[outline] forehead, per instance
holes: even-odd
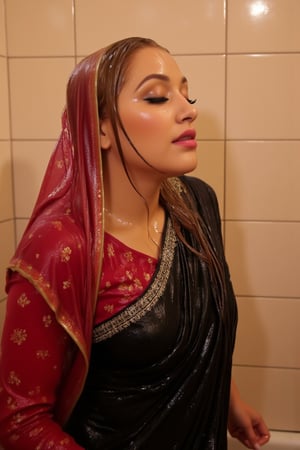
[[[177,82],[182,81],[183,75],[174,58],[165,50],[158,48],[147,47],[142,49],[137,50],[132,56],[126,72],[125,80],[125,84],[129,83],[132,84],[138,83],[150,74],[159,74],[168,76],[172,82],[173,80]]]

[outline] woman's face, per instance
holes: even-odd
[[[158,48],[147,47],[137,51],[132,57],[126,74],[124,83],[118,99],[118,105],[120,117],[126,131],[134,146],[148,163],[147,165],[136,153],[120,129],[119,131],[123,153],[130,173],[135,176],[140,173],[147,173],[168,176],[181,175],[194,169],[197,163],[196,148],[196,135],[193,123],[197,116],[197,109],[189,102],[187,80],[181,72],[174,59],[165,51]]]

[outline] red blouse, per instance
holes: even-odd
[[[132,249],[128,247],[112,235],[105,233],[104,240],[102,275],[100,285],[100,289],[94,323],[98,324],[103,322],[119,312],[141,295],[148,285],[154,273],[157,264],[157,260],[147,255]]]
[[[12,450],[53,449],[76,450],[81,448],[61,427],[53,418],[56,400],[59,393],[60,381],[64,375],[72,356],[73,343],[66,332],[57,322],[54,314],[41,296],[30,283],[15,272],[10,280],[8,287],[7,313],[2,336],[2,354],[0,364],[0,403],[7,406],[0,408],[0,441],[4,448]],[[142,293],[147,286],[156,268],[157,260],[129,248],[109,234],[105,234],[103,269],[98,303],[95,318],[95,323],[103,322],[123,309]]]

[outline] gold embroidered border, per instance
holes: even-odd
[[[93,342],[98,343],[106,339],[111,337],[126,328],[131,324],[136,322],[142,318],[145,314],[151,310],[158,301],[164,291],[168,280],[174,257],[176,242],[176,235],[170,219],[168,219],[166,230],[165,238],[163,246],[161,259],[159,265],[158,271],[149,287],[141,298],[107,321],[96,326],[93,331]]]

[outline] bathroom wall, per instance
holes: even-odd
[[[0,330],[5,307],[4,281],[5,273],[5,265],[15,246],[14,221],[14,208],[13,195],[12,172],[12,156],[11,151],[10,128],[9,90],[8,69],[7,46],[5,20],[5,7],[4,0],[0,0]]]
[[[272,429],[300,431],[300,328],[298,324],[300,315],[300,102],[300,0],[191,0],[185,4],[179,1],[135,0],[103,2],[92,0],[0,0],[0,172],[1,188],[0,211],[0,271],[3,280],[3,270],[13,246],[13,217],[19,239],[30,214],[46,164],[59,132],[67,78],[77,59],[115,40],[131,35],[142,35],[154,38],[171,50],[189,78],[191,97],[198,98],[199,116],[197,123],[199,146],[199,165],[195,173],[213,185],[218,195],[223,223],[225,248],[238,301],[240,317],[234,361],[234,374],[244,396],[261,411]],[[5,302],[2,288],[0,308],[2,320]]]

